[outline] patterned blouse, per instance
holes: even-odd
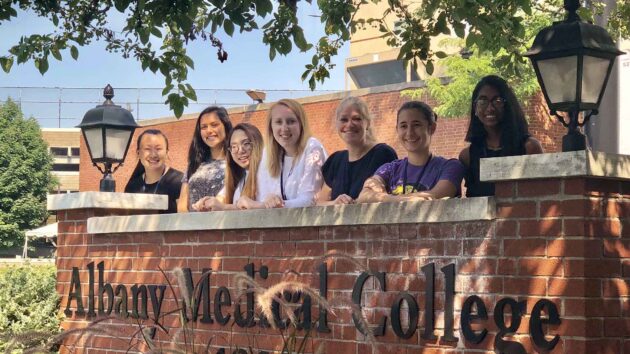
[[[204,196],[217,196],[223,190],[224,184],[226,163],[225,160],[214,160],[202,163],[191,177],[184,176],[182,183],[188,183],[189,187],[189,210],[192,210],[191,206]]]

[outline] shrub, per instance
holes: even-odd
[[[59,299],[56,290],[56,269],[54,265],[27,265],[11,266],[4,268],[0,268],[0,351],[5,351],[10,345],[12,339],[16,339],[15,350],[40,345],[42,341],[42,333],[51,337],[60,332]]]

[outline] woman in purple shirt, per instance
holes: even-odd
[[[402,105],[397,114],[397,122],[396,131],[402,145],[408,153],[408,157],[385,164],[376,171],[375,175],[367,180],[358,199],[359,202],[386,202],[416,200],[428,200],[459,196],[464,170],[463,165],[456,159],[448,159],[433,155],[430,150],[430,143],[437,126],[437,116],[426,103],[415,101],[411,101]]]

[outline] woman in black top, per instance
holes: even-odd
[[[349,97],[341,101],[336,111],[335,125],[338,133],[348,149],[333,153],[326,161],[322,169],[325,183],[318,197],[318,205],[348,204],[353,203],[361,192],[364,182],[382,165],[397,159],[396,151],[384,143],[376,144],[367,105],[364,101],[356,97]]]
[[[494,75],[489,75],[480,80],[473,91],[471,107],[471,117],[465,140],[471,144],[460,152],[459,159],[467,169],[465,177],[466,197],[485,196],[492,196],[495,192],[494,183],[480,182],[480,159],[483,158],[543,153],[541,143],[530,135],[524,113],[513,91],[504,79]]]
[[[149,129],[141,133],[137,140],[137,147],[138,163],[129,180],[125,188],[125,193],[136,193],[159,194],[168,195],[168,210],[163,212],[173,213],[177,213],[177,201],[180,195],[181,183],[183,177],[183,173],[166,165],[168,149],[168,141],[165,135],[159,130],[153,129]]]

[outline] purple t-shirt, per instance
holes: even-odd
[[[451,182],[457,189],[457,195],[460,195],[461,184],[465,171],[464,166],[456,159],[448,159],[438,156],[433,156],[425,166],[416,166],[409,163],[407,158],[401,159],[382,165],[375,173],[375,175],[381,177],[384,181],[388,193],[394,195],[400,195],[413,192],[430,190],[441,180],[446,180]],[[405,191],[403,193],[403,185],[406,181]]]

